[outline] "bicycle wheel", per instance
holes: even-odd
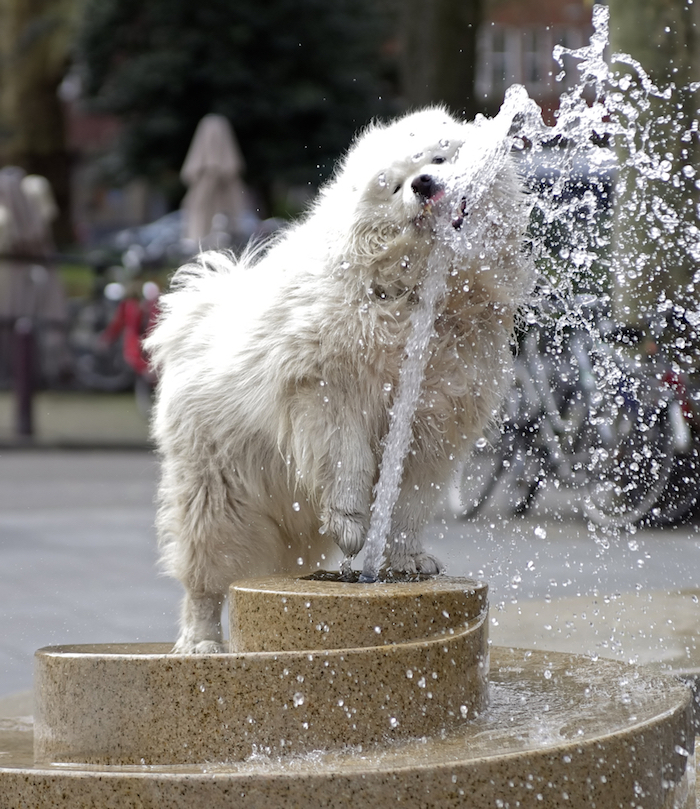
[[[553,464],[555,472],[563,484],[578,488],[587,484],[589,480],[589,470],[597,449],[600,445],[600,434],[595,425],[591,423],[588,401],[580,391],[576,391],[565,399],[560,406],[560,415],[562,426],[557,432],[562,455],[560,462]]]
[[[620,394],[610,401],[591,420],[600,426],[600,444],[594,450],[583,500],[583,512],[596,524],[606,527],[622,527],[637,523],[648,514],[657,502],[668,483],[673,463],[673,439],[669,424],[668,409],[651,401],[644,404],[627,394]]]
[[[700,492],[698,486],[698,480],[700,472],[700,460],[697,450],[688,453],[676,456],[666,486],[649,512],[643,519],[644,526],[659,528],[681,524],[693,518],[696,513],[700,499]]]
[[[519,515],[525,513],[534,501],[543,478],[545,466],[545,456],[537,441],[537,428],[533,426],[512,432],[509,438],[508,454],[504,454],[503,470],[491,495],[491,502],[497,512],[503,515]]]
[[[110,346],[101,351],[79,353],[75,351],[73,369],[76,381],[85,389],[112,393],[126,391],[134,385],[134,372],[126,363],[121,352],[120,343],[114,347]]]

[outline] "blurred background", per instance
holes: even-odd
[[[544,0],[534,6],[524,0],[337,0],[272,0],[263,6],[251,0],[138,0],[0,0],[0,441],[145,443],[150,388],[134,346],[133,330],[146,328],[153,303],[173,270],[201,246],[239,247],[251,237],[263,237],[303,210],[359,128],[376,116],[387,117],[426,103],[442,103],[466,117],[496,112],[510,83],[523,83],[551,122],[564,84],[555,78],[552,48],[557,43],[573,48],[585,45],[591,32],[591,2]]]

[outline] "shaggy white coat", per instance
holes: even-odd
[[[473,210],[464,211],[460,197],[445,193],[477,125],[458,122],[439,109],[428,109],[362,133],[305,219],[278,237],[266,251],[251,251],[238,260],[224,253],[205,253],[176,273],[171,291],[162,300],[162,316],[147,345],[160,378],[153,428],[162,463],[157,525],[165,568],[186,588],[180,635],[174,651],[207,653],[221,650],[221,607],[230,582],[242,577],[286,571],[302,573],[327,564],[336,544],[349,557],[362,549],[412,311],[436,240],[436,223],[450,218],[461,233],[451,260],[448,295],[440,307],[425,379],[387,549],[386,566],[396,571],[439,572],[439,562],[423,552],[419,535],[454,468],[499,409],[511,372],[510,341],[515,314],[530,289],[531,273],[522,248],[528,208],[509,160]]]

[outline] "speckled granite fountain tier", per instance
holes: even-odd
[[[0,720],[0,809],[104,809],[108,807],[151,809],[338,807],[373,809],[378,806],[560,809],[564,807],[687,809],[694,805],[694,758],[690,692],[673,678],[654,675],[623,664],[563,654],[491,648],[487,703],[486,588],[482,585],[443,577],[422,582],[362,585],[277,579],[239,584],[232,594],[232,637],[238,651],[222,655],[175,656],[165,644],[46,648],[37,652],[36,721]]]
[[[450,636],[478,623],[480,636],[484,634],[483,623],[487,608],[487,585],[469,580],[443,576],[432,579],[368,584],[348,583],[331,579],[329,574],[324,578],[286,579],[278,576],[233,584],[229,596],[230,651],[266,651],[356,648],[417,641],[440,636]]]
[[[169,647],[153,645],[51,647],[37,651],[35,673],[36,712],[35,754],[38,761],[119,764],[186,764],[204,761],[243,760],[259,749],[278,756],[443,733],[459,727],[486,707],[488,671],[486,585],[444,577],[431,581],[371,585],[280,579],[236,584],[231,590],[236,653],[198,656],[169,655]],[[393,617],[391,600],[397,600]]]
[[[268,756],[261,749],[245,761],[173,766],[40,765],[33,761],[31,723],[16,719],[0,722],[0,809],[99,809],[131,807],[142,809],[229,809],[286,809],[297,808],[375,809],[384,806],[486,809],[563,809],[613,809],[633,807],[648,809],[689,809],[695,806],[693,792],[693,739],[690,724],[690,700],[687,690],[671,678],[651,677],[620,663],[566,655],[492,648],[490,707],[478,719],[443,737],[409,740],[372,750],[356,748],[285,757]]]

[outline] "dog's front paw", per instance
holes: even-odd
[[[357,513],[348,514],[331,510],[324,515],[322,531],[329,534],[338,545],[346,557],[354,557],[359,553],[364,545],[367,527],[364,515]]]
[[[445,567],[433,556],[423,552],[418,553],[391,557],[389,568],[392,572],[412,575],[416,574],[435,575],[442,573]]]
[[[207,654],[219,654],[225,651],[222,644],[215,641],[209,640],[194,641],[189,639],[180,638],[176,643],[172,651],[173,654],[196,654],[200,655]]]
[[[445,566],[435,557],[426,553],[418,553],[413,558],[417,573],[432,575],[436,575],[444,572]]]

